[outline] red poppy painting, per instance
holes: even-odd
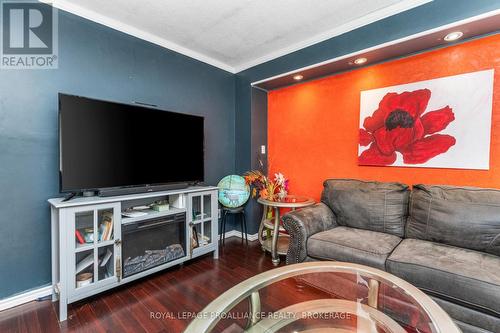
[[[389,166],[409,166],[487,169],[489,164],[489,134],[491,126],[491,107],[493,79],[492,71],[483,71],[398,86],[367,91],[361,93],[361,113],[359,135],[359,151],[358,160],[360,165]],[[476,161],[469,161],[470,157],[475,157]],[[467,91],[472,88],[475,92]],[[473,85],[476,80],[478,85]]]

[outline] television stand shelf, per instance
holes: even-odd
[[[159,212],[151,209],[143,210],[140,211],[145,213],[145,215],[134,217],[127,217],[123,216],[121,217],[121,221],[122,225],[124,224],[133,223],[139,221],[151,219],[173,215],[180,213],[186,212],[186,208],[181,208],[171,207],[168,210]]]
[[[67,320],[67,305],[74,302],[116,287],[207,253],[213,252],[214,258],[218,258],[218,211],[217,188],[209,186],[194,186],[182,189],[109,197],[78,197],[66,202],[63,198],[50,199],[51,214],[52,272],[53,301],[59,300],[59,321]],[[146,215],[135,217],[122,217],[122,212],[131,207],[144,205],[167,200],[171,209],[164,211],[145,210]]]

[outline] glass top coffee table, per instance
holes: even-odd
[[[409,283],[384,271],[356,264],[336,262],[310,262],[281,267],[262,273],[244,281],[227,291],[207,306],[188,326],[184,333],[219,332],[302,332],[315,333],[326,332],[349,333],[457,333],[461,332],[446,313],[428,296]]]

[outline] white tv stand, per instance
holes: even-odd
[[[218,259],[218,207],[216,187],[193,186],[185,189],[110,197],[76,197],[69,201],[64,202],[62,197],[48,200],[51,208],[51,232],[53,301],[59,300],[59,321],[67,320],[67,305],[74,302],[189,260],[212,251],[214,258]],[[135,223],[144,223],[144,228],[159,225],[155,220],[170,219],[163,224],[179,231],[177,237],[184,240],[184,250],[180,251],[180,245],[172,252],[177,255],[170,261],[158,264],[141,272],[131,274],[125,270],[122,263],[134,261],[122,260],[122,254],[128,245],[123,243],[128,238],[123,238],[122,230]],[[138,217],[122,217],[121,212],[129,207],[152,202],[159,200],[169,200],[170,210],[160,212],[149,210],[147,215]],[[183,219],[185,213],[185,222],[174,223]],[[160,260],[168,260],[166,256]]]

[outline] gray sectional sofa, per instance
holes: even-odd
[[[402,278],[426,292],[453,318],[464,333],[500,333],[500,190],[463,187],[428,185],[414,185],[411,191],[407,185],[396,183],[385,183],[347,179],[334,179],[325,181],[320,204],[285,214],[282,218],[285,229],[290,233],[290,245],[287,257],[287,264],[313,260],[335,260],[362,264],[382,269]]]

